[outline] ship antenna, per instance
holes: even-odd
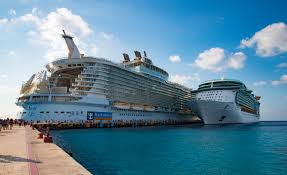
[[[66,35],[64,28],[62,31],[63,31],[64,35]]]

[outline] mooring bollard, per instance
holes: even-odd
[[[43,139],[42,127],[40,126],[39,125],[38,131],[39,131],[38,135],[38,139]]]
[[[53,143],[53,139],[52,138],[49,134],[49,127],[47,127],[46,130],[46,136],[44,138],[44,143]]]

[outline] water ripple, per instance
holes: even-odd
[[[106,175],[115,174],[123,175],[134,174],[216,174],[214,175],[247,174],[253,175],[262,174],[286,174],[287,170],[287,122],[262,122],[254,125],[235,125],[213,126],[198,126],[147,128],[128,128],[106,129],[71,130],[57,131],[53,131],[52,134],[56,143],[63,148],[73,153],[73,157],[94,174]]]

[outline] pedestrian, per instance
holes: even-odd
[[[4,130],[8,129],[7,128],[7,120],[4,119],[2,122],[3,131]]]
[[[3,120],[1,118],[0,121],[0,133],[2,129],[2,124]]]
[[[12,130],[13,126],[13,119],[11,118],[12,119],[8,120],[10,126],[10,130]]]

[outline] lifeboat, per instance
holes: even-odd
[[[155,107],[153,106],[146,106],[148,105],[144,106],[144,110],[147,111],[155,111]]]
[[[131,104],[131,109],[136,110],[144,110],[144,106],[142,105],[133,104],[132,106]]]
[[[129,109],[130,108],[130,104],[129,103],[121,102],[114,102],[113,105],[115,108],[122,109]]]

